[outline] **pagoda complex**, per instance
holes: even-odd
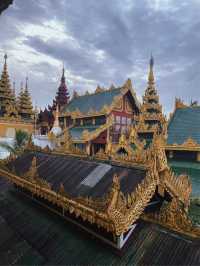
[[[3,56],[5,60],[1,76],[0,83],[0,137],[14,137],[16,129],[20,129],[28,132],[29,133],[33,133],[33,128],[34,122],[33,124],[34,114],[30,94],[29,95],[27,80],[26,82],[26,86],[24,90],[22,88],[18,99],[16,99],[15,92],[11,87],[9,77],[7,66],[7,55]]]
[[[58,145],[61,146],[65,143],[67,137],[73,148],[81,150],[89,155],[107,151],[109,153],[116,152],[124,154],[133,154],[135,147],[147,147],[152,141],[155,135],[167,135],[167,122],[162,112],[162,107],[159,103],[159,97],[155,85],[153,69],[154,63],[153,57],[151,55],[148,79],[148,85],[143,98],[143,102],[141,105],[138,100],[130,79],[129,79],[120,87],[116,87],[112,85],[107,89],[97,86],[96,90],[92,93],[86,91],[84,95],[79,95],[75,90],[71,100],[69,100],[69,95],[65,81],[64,68],[62,73],[61,82],[56,95],[53,105],[40,112],[38,117],[37,126],[42,135],[49,134],[50,139],[53,139],[52,133],[54,132],[53,128],[56,110],[58,107],[59,115],[59,125],[62,129],[60,136],[54,136]]]

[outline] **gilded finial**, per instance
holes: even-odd
[[[8,57],[6,53],[4,56],[5,61],[5,65],[7,63],[7,59]]]
[[[23,81],[21,81],[20,86],[21,87],[21,91],[23,91]]]
[[[154,59],[152,54],[151,52],[151,56],[149,64],[150,66],[148,80],[149,84],[153,84],[154,82],[154,73],[153,73]]]
[[[128,78],[125,83],[123,87],[127,88],[128,89],[132,89],[133,88],[131,79],[129,78]]]
[[[65,71],[64,62],[63,63],[62,76],[64,76]]]
[[[28,77],[26,75],[26,80],[25,87],[26,91],[28,88]]]
[[[78,93],[75,89],[73,92],[73,98],[75,98],[79,97]]]
[[[150,63],[150,67],[153,68],[154,64],[154,59],[152,54],[151,52]]]

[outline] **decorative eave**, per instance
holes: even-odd
[[[175,110],[178,109],[183,109],[189,107],[189,106],[184,103],[180,98],[175,98]]]
[[[172,144],[167,144],[165,147],[166,150],[176,150],[193,151],[200,151],[200,144],[195,141],[195,140],[190,137],[183,143],[181,144],[174,143]]]
[[[188,176],[184,175],[176,177],[167,165],[167,161],[163,147],[163,143],[161,138],[155,138],[151,148],[153,149],[149,150],[148,161],[149,162],[145,178],[136,187],[130,194],[124,195],[121,191],[119,177],[114,174],[112,185],[109,191],[104,198],[78,197],[73,198],[66,193],[62,182],[58,192],[52,191],[52,186],[39,176],[37,162],[34,156],[29,171],[22,176],[18,176],[14,173],[0,168],[0,175],[7,178],[11,182],[20,187],[29,191],[34,196],[44,199],[63,209],[63,212],[73,213],[77,217],[81,217],[83,220],[101,227],[117,236],[128,231],[131,225],[136,222],[138,218],[149,219],[168,227],[172,230],[176,231],[196,237],[200,237],[200,230],[193,226],[187,215],[187,211],[189,203],[189,197],[192,189]],[[172,199],[167,206],[163,206],[157,214],[153,216],[142,216],[145,208],[155,193],[156,189],[161,196],[167,191],[171,195]],[[124,163],[124,159],[120,162]]]

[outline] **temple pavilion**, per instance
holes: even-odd
[[[101,149],[105,151],[106,143],[110,142],[114,143],[118,143],[121,135],[123,133],[125,137],[129,135],[131,127],[139,113],[140,107],[130,79],[128,79],[124,85],[116,88],[112,86],[108,89],[97,87],[94,93],[87,93],[79,97],[76,93],[70,102],[61,109],[60,116],[60,122],[64,129],[68,130],[72,141],[75,146],[76,147],[90,154],[95,154]]]
[[[28,87],[28,79],[26,79],[25,88],[21,84],[21,90],[18,97],[16,97],[15,92],[15,88],[12,88],[10,82],[8,71],[7,62],[7,55],[5,55],[4,58],[5,59],[3,69],[0,80],[0,137],[14,137],[16,129],[20,129],[32,134],[34,127],[34,115],[31,98]]]

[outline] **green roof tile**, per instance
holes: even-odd
[[[84,130],[88,130],[91,134],[91,132],[96,130],[99,126],[82,126],[80,127],[74,127],[69,130],[72,138],[74,140],[80,140],[83,132]]]
[[[95,111],[100,111],[104,105],[106,105],[110,106],[115,96],[120,95],[121,91],[121,88],[115,88],[117,89],[107,90],[99,93],[80,96],[71,100],[69,104],[64,107],[63,110],[65,112],[71,112],[77,110],[75,109],[79,109],[82,113],[86,113],[90,111],[91,109]]]
[[[167,143],[170,144],[174,144],[174,143],[178,144],[182,144],[190,137],[200,144],[200,107],[186,107],[188,108],[178,109],[176,110],[169,124],[168,129],[168,139]]]

